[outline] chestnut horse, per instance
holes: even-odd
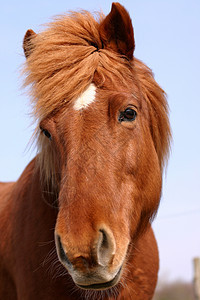
[[[119,3],[113,3],[111,11],[106,17],[101,13],[97,19],[86,11],[69,13],[59,17],[49,24],[45,30],[38,34],[31,30],[27,31],[23,44],[26,60],[24,72],[26,76],[25,85],[30,87],[34,117],[37,125],[35,135],[38,147],[38,154],[26,168],[17,182],[0,184],[0,299],[9,300],[125,299],[142,300],[152,299],[157,280],[157,275],[159,266],[157,245],[150,224],[158,208],[161,194],[162,172],[169,151],[170,133],[167,104],[164,92],[154,80],[151,70],[133,56],[135,46],[132,24],[129,14]]]

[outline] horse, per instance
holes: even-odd
[[[25,78],[24,83],[30,94],[32,111],[36,127],[33,139],[36,141],[38,151],[35,158],[30,162],[16,182],[0,183],[0,299],[15,300],[119,299],[146,300],[152,299],[157,281],[159,262],[157,243],[151,225],[159,205],[162,186],[162,172],[168,157],[171,137],[166,94],[156,82],[152,72],[144,63],[134,57],[135,42],[131,18],[126,9],[119,3],[113,3],[110,13],[106,16],[101,13],[94,15],[86,11],[70,12],[57,17],[48,24],[44,30],[36,34],[31,28],[26,32],[23,42],[25,58],[23,73]]]

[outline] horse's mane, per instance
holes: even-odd
[[[102,86],[106,77],[112,81],[113,85],[120,81],[126,87],[130,87],[130,82],[137,81],[143,97],[148,104],[150,120],[151,132],[157,154],[162,168],[167,157],[169,149],[170,137],[170,130],[168,118],[168,108],[164,92],[159,86],[154,79],[151,70],[141,62],[135,58],[130,62],[120,55],[112,51],[103,48],[99,33],[99,25],[104,16],[99,14],[97,20],[89,12],[84,11],[80,12],[72,12],[56,18],[54,21],[47,25],[46,30],[35,36],[32,40],[30,47],[34,49],[31,54],[27,59],[24,71],[26,76],[25,85],[31,85],[30,91],[32,98],[33,110],[33,114],[37,121],[37,125],[42,120],[77,98],[88,86],[93,80],[95,73],[101,79],[99,85]],[[47,143],[39,133],[39,125],[37,131],[39,136],[38,143],[40,151],[40,163],[47,179],[52,177],[52,172],[54,164],[50,148]]]

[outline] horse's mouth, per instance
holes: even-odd
[[[76,284],[79,288],[87,290],[101,290],[108,289],[112,287],[118,283],[120,278],[122,268],[120,268],[118,272],[112,280],[107,282],[95,284],[87,285],[82,285]]]

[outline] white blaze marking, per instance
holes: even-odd
[[[74,107],[75,110],[80,110],[85,108],[91,103],[95,100],[96,91],[96,87],[92,82],[87,89],[83,92],[75,102]]]

